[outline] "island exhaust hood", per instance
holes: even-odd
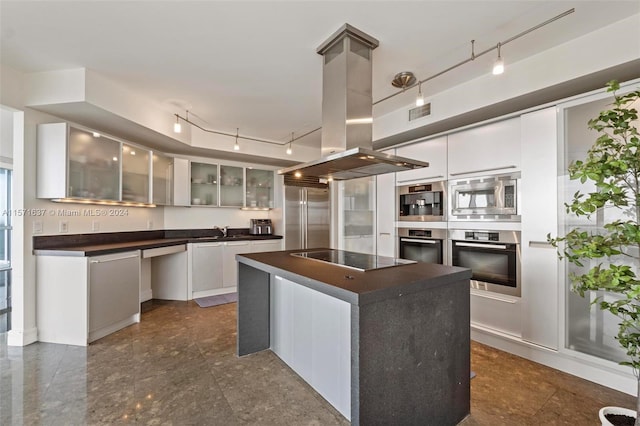
[[[323,56],[323,85],[321,159],[279,170],[279,174],[308,178],[313,177],[329,180],[345,180],[419,168],[428,167],[428,163],[395,156],[375,151],[372,147],[372,52],[378,45],[378,40],[346,23],[317,49],[317,53]]]

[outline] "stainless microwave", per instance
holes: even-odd
[[[425,222],[434,221],[442,221],[446,220],[446,186],[443,181],[430,183],[401,186],[397,187],[397,221],[421,221]]]
[[[505,174],[450,182],[450,191],[451,219],[456,220],[466,219],[477,220],[520,220],[519,208],[520,200],[520,173]]]

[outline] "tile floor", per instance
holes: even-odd
[[[98,424],[253,425],[344,425],[349,423],[273,354],[267,351],[238,359],[235,355],[235,303],[208,308],[200,308],[193,302],[154,302],[145,303],[141,322],[84,347],[37,343],[23,348],[6,347],[6,335],[0,335],[0,425],[73,425]],[[604,405],[633,406],[634,398],[474,342],[472,348],[472,367],[478,376],[471,381],[471,414],[461,425],[597,425],[597,410]]]

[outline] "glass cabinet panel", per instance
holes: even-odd
[[[126,144],[122,144],[122,201],[127,201],[149,203],[150,151]]]
[[[374,254],[375,250],[374,238],[375,232],[375,177],[365,177],[363,178],[353,179],[340,182],[342,195],[341,199],[342,207],[342,225],[340,229],[341,235],[343,241],[344,249],[348,250]]]
[[[220,165],[220,206],[243,207],[244,190],[244,168],[240,167]]]
[[[205,163],[191,162],[191,205],[205,205],[218,206],[218,165]]]
[[[108,138],[97,134],[70,127],[68,144],[69,156],[69,181],[68,196],[80,198],[107,200],[119,200],[120,196],[119,192],[120,186],[120,142]]]
[[[274,172],[270,170],[250,169],[246,169],[246,207],[273,208],[274,190]]]
[[[173,202],[173,159],[164,155],[153,153],[153,160],[152,171],[153,175],[152,190],[153,195],[152,202],[159,205],[171,205]]]

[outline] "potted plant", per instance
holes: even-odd
[[[614,99],[610,109],[602,111],[597,118],[589,120],[588,127],[600,133],[583,161],[576,161],[568,167],[570,179],[584,183],[590,180],[595,186],[594,191],[584,194],[579,191],[574,194],[571,202],[566,204],[567,213],[588,217],[603,208],[616,208],[623,218],[606,223],[599,232],[589,232],[575,228],[562,237],[554,238],[548,235],[549,242],[559,250],[559,256],[580,267],[586,262],[593,260],[600,262],[585,273],[571,273],[572,290],[581,296],[590,291],[603,291],[618,294],[615,299],[599,297],[594,300],[594,304],[616,316],[620,321],[616,339],[629,357],[619,364],[631,366],[638,382],[640,396],[640,278],[639,274],[640,260],[640,137],[638,133],[638,112],[636,107],[640,106],[640,89],[623,95],[618,95],[619,84],[613,80],[607,84],[607,90],[613,93]],[[633,424],[640,426],[640,399],[636,400],[635,419],[627,417],[628,423],[613,423],[619,419],[607,416],[609,423],[602,424]]]

